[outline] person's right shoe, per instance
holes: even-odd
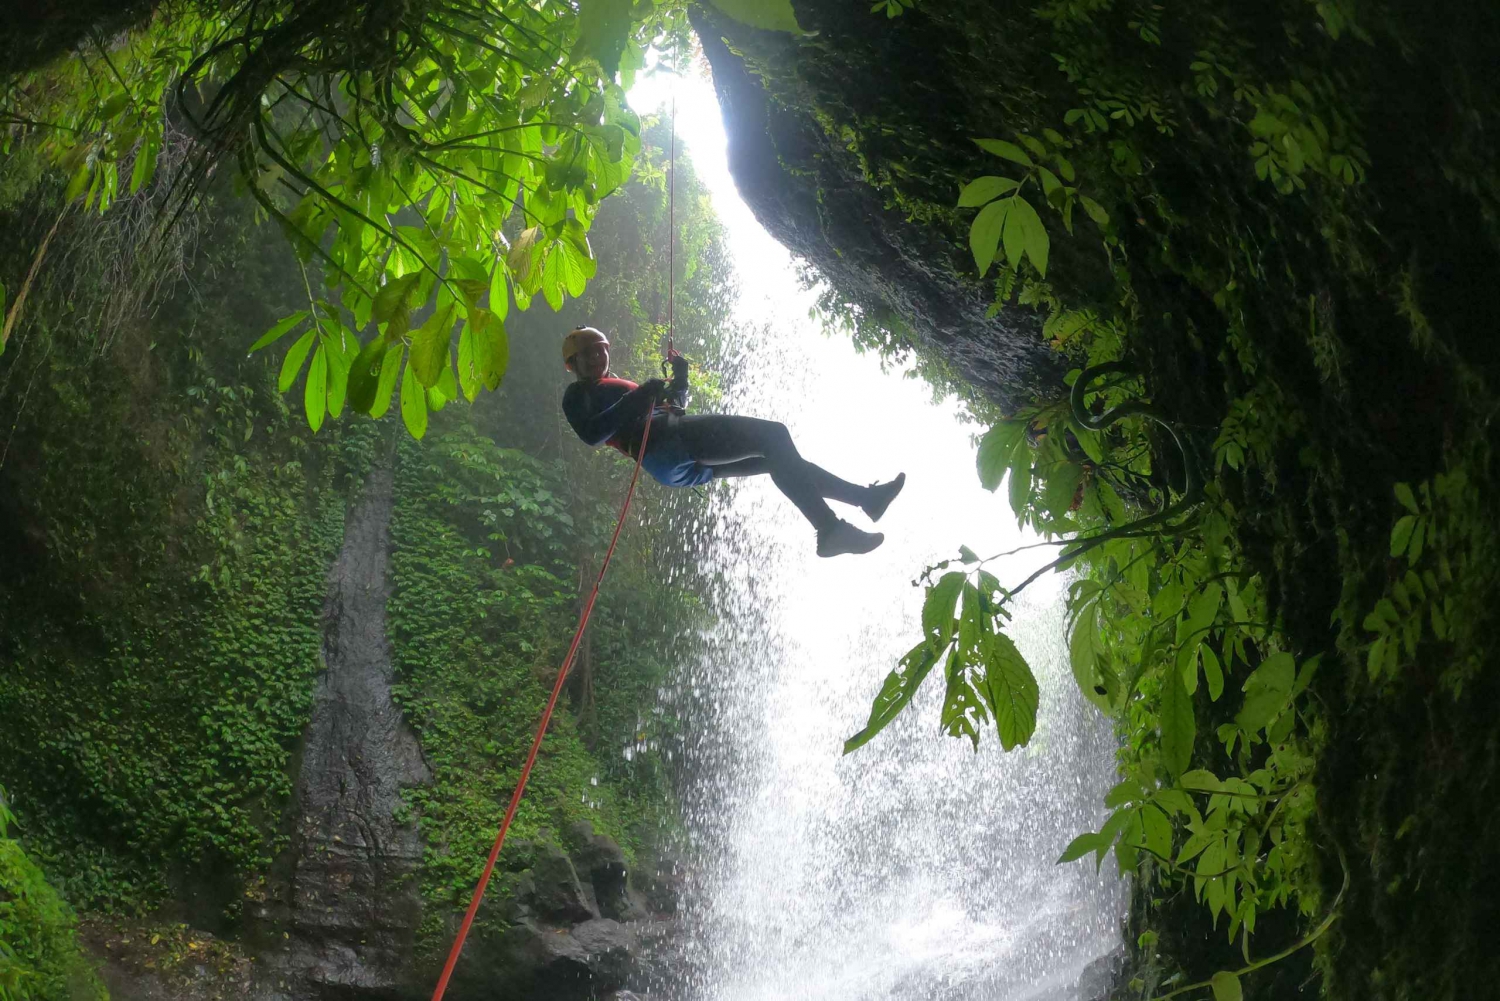
[[[881,545],[884,538],[882,533],[865,532],[842,520],[836,520],[831,526],[817,532],[817,554],[821,557],[830,557],[843,554],[861,554],[869,552]]]
[[[872,484],[868,487],[869,497],[860,507],[872,521],[878,521],[887,509],[889,505],[902,490],[906,478],[903,472],[891,481]]]

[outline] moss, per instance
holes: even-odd
[[[76,916],[14,839],[0,838],[0,997],[8,1001],[107,1001],[108,995],[91,961],[83,954],[78,941]]]

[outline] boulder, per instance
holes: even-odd
[[[623,851],[615,841],[607,836],[594,833],[591,825],[585,821],[571,827],[569,833],[576,847],[571,855],[579,876],[592,887],[594,898],[601,916],[621,921],[642,919],[646,916],[646,907],[630,885],[630,874]]]
[[[565,926],[588,921],[599,916],[590,893],[586,892],[572,863],[566,854],[552,845],[539,845],[531,868],[521,873],[515,884],[515,897],[521,916],[534,918],[546,924]]]
[[[485,993],[489,996],[509,993],[530,997],[544,997],[551,1001],[588,1001],[621,989],[632,970],[637,943],[635,933],[615,920],[594,918],[569,930],[545,926],[529,919],[520,920],[504,932],[492,961],[482,964],[487,970]]]

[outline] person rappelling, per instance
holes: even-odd
[[[686,415],[688,399],[688,360],[674,351],[669,353],[673,380],[651,379],[641,385],[610,375],[609,339],[601,330],[582,326],[567,334],[563,342],[563,363],[576,377],[563,394],[562,408],[571,427],[588,446],[609,445],[632,458],[637,458],[647,421],[651,422],[648,446],[639,463],[657,481],[667,487],[691,487],[719,479],[767,474],[817,531],[817,554],[822,557],[870,552],[883,542],[883,533],[864,531],[838,518],[826,501],[833,500],[860,508],[873,521],[878,521],[905,484],[904,473],[887,482],[859,487],[802,458],[783,423],[736,415]]]

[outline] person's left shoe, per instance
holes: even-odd
[[[890,504],[901,491],[906,478],[903,472],[889,482],[872,484],[868,487],[869,498],[859,506],[873,522],[878,521],[883,515]]]
[[[842,520],[835,520],[834,524],[817,532],[817,554],[821,557],[830,557],[843,554],[861,554],[869,552],[878,547],[884,540],[883,534],[866,532]]]

